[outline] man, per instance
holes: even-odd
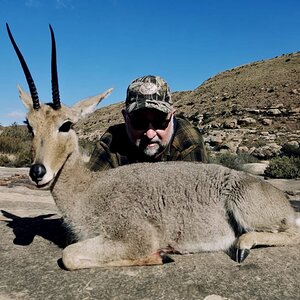
[[[197,128],[193,126],[186,120],[174,116],[175,110],[171,98],[171,94],[168,85],[161,77],[151,75],[138,78],[132,81],[127,90],[127,95],[125,103],[125,109],[122,111],[125,122],[121,124],[110,127],[97,143],[90,160],[88,164],[89,168],[94,171],[103,170],[133,163],[182,160],[187,161],[198,161],[207,162],[207,155],[201,134]]]

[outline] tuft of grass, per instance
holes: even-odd
[[[21,150],[22,146],[22,143],[20,143],[19,139],[14,137],[6,136],[2,136],[1,134],[0,139],[0,152],[2,153],[13,154]]]
[[[1,154],[0,157],[0,166],[9,167],[11,166],[12,162],[12,161],[9,157],[9,156],[5,154]]]

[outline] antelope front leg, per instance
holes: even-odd
[[[299,232],[296,230],[291,229],[286,231],[280,232],[254,232],[256,231],[246,233],[242,235],[237,239],[236,246],[236,256],[235,258],[238,263],[241,263],[249,254],[252,247],[261,245],[266,246],[280,246],[295,245],[300,243],[300,239]]]
[[[106,250],[103,244],[103,239],[98,236],[97,237],[78,242],[74,244],[68,245],[63,251],[62,256],[62,260],[64,265],[67,270],[74,270],[79,269],[96,267],[101,265],[102,260],[108,259],[113,253],[115,247],[111,249],[111,253],[110,255],[108,249]]]
[[[62,259],[64,265],[67,270],[72,270],[97,267],[118,266],[134,266],[157,265],[168,261],[168,258],[163,251],[157,251],[151,254],[144,256],[139,256],[137,252],[137,258],[128,258],[129,248],[125,243],[106,240],[99,236],[79,242],[70,245],[63,250]]]

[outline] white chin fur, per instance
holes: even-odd
[[[55,175],[52,171],[48,171],[48,169],[42,180],[37,183],[37,186],[44,186],[49,185],[52,181],[54,179]]]

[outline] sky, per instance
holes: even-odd
[[[61,101],[66,105],[71,106],[81,99],[98,94],[111,87],[115,88],[113,93],[101,103],[99,107],[119,102],[125,100],[127,87],[132,80],[142,75],[159,75],[167,81],[172,91],[193,90],[211,77],[223,71],[245,64],[271,58],[285,54],[300,51],[300,0],[129,0],[0,0],[0,125],[6,126],[15,123],[22,124],[25,119],[26,111],[18,96],[17,83],[28,91],[27,83],[19,62],[7,35],[5,24],[7,22],[17,43],[27,62],[42,102],[51,102],[51,77],[50,70],[51,44],[49,27],[51,23],[55,33],[57,49],[58,73]]]

